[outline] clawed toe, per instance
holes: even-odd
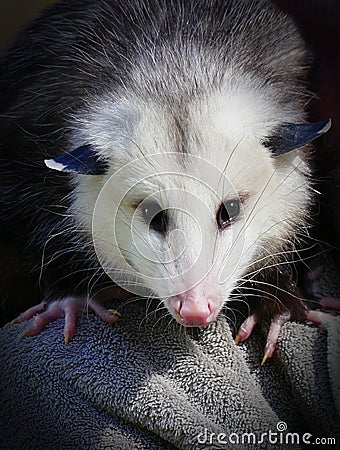
[[[266,344],[264,350],[264,356],[260,365],[264,365],[267,359],[272,357],[274,355],[277,345],[279,334],[284,323],[290,320],[291,316],[289,312],[285,312],[277,315],[272,318],[268,333],[267,338]],[[242,324],[235,339],[235,344],[245,341],[251,334],[256,326],[260,322],[256,314],[251,314]]]
[[[114,309],[107,309],[101,304],[97,301],[93,300],[92,299],[88,305],[89,310],[93,311],[94,312],[104,321],[108,323],[114,323],[118,321],[119,317],[121,317],[120,313]]]
[[[50,323],[60,317],[63,317],[63,311],[60,306],[59,302],[54,302],[49,305],[45,311],[41,312],[37,312],[32,324],[28,327],[21,333],[20,337],[31,336],[35,336],[40,332]],[[28,319],[21,320],[21,322],[30,319],[34,315],[30,315]],[[25,317],[25,314],[29,311],[27,311],[20,317]]]
[[[272,357],[276,350],[279,335],[283,325],[290,320],[291,316],[290,312],[286,312],[276,316],[272,319],[267,337],[266,345],[264,351],[264,356],[260,365],[264,365],[267,359]]]
[[[238,333],[235,339],[235,344],[238,345],[238,343],[245,341],[251,334],[256,326],[258,322],[257,316],[254,314],[250,316],[243,322],[238,331]]]
[[[18,317],[13,320],[12,319],[11,325],[16,325],[14,324],[22,323],[29,320],[37,314],[41,313],[45,310],[46,304],[46,302],[41,302],[41,303],[30,308],[24,312],[19,315]]]
[[[41,332],[48,324],[61,317],[65,317],[64,334],[64,341],[66,345],[73,339],[76,333],[76,323],[77,319],[85,310],[92,311],[98,315],[102,320],[108,323],[116,323],[120,316],[120,313],[113,309],[106,309],[98,300],[93,299],[89,302],[85,299],[70,297],[60,300],[54,301],[48,304],[43,302],[27,310],[11,322],[13,325],[27,321],[34,317],[33,321],[20,335],[21,338],[28,336],[34,336]]]

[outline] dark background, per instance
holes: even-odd
[[[0,52],[2,53],[13,40],[17,32],[23,28],[31,20],[46,6],[56,2],[56,0],[0,0]]]

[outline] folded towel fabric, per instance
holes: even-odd
[[[234,345],[229,318],[222,316],[212,325],[204,329],[185,329],[160,313],[151,314],[145,303],[141,302],[121,308],[122,318],[117,326],[108,325],[92,314],[84,315],[79,321],[77,336],[67,346],[63,342],[63,320],[57,320],[37,336],[18,339],[25,325],[5,326],[0,335],[0,384],[1,390],[0,449],[184,449],[220,449],[304,448],[304,439],[312,443],[318,438],[331,439],[340,445],[340,384],[338,379],[340,364],[340,317],[331,317],[321,329],[295,323],[287,323],[282,330],[277,354],[263,366],[260,365],[265,339],[259,328],[248,341],[238,346]]]

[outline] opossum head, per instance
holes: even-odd
[[[288,240],[293,240],[297,230],[304,222],[309,201],[308,169],[298,150],[277,156],[266,145],[266,139],[281,122],[290,122],[292,118],[284,109],[271,106],[272,99],[240,87],[227,95],[219,91],[207,98],[198,98],[186,104],[185,110],[176,112],[152,101],[131,103],[126,99],[118,104],[106,96],[86,121],[87,142],[91,143],[97,156],[109,166],[106,174],[98,176],[75,175],[76,185],[72,210],[77,219],[92,237],[100,264],[116,283],[135,294],[159,297],[179,323],[188,326],[205,326],[214,320],[234,289],[246,274],[272,263],[277,259]]]

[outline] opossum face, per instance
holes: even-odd
[[[260,98],[250,103],[240,96],[237,100],[216,95],[207,100],[197,100],[186,106],[185,119],[178,119],[175,112],[150,102],[139,107],[114,109],[107,101],[99,109],[87,123],[87,133],[92,136],[98,152],[110,160],[110,172],[103,177],[78,176],[73,208],[77,217],[92,235],[97,254],[103,268],[117,284],[138,295],[152,295],[160,298],[178,322],[186,326],[203,326],[212,322],[229,298],[232,291],[247,273],[271,263],[287,240],[294,238],[295,231],[305,216],[309,196],[305,175],[307,170],[297,151],[276,157],[261,143],[269,129],[278,123],[275,116],[284,115],[283,111],[275,112]],[[257,113],[258,109],[265,112],[260,119]]]

